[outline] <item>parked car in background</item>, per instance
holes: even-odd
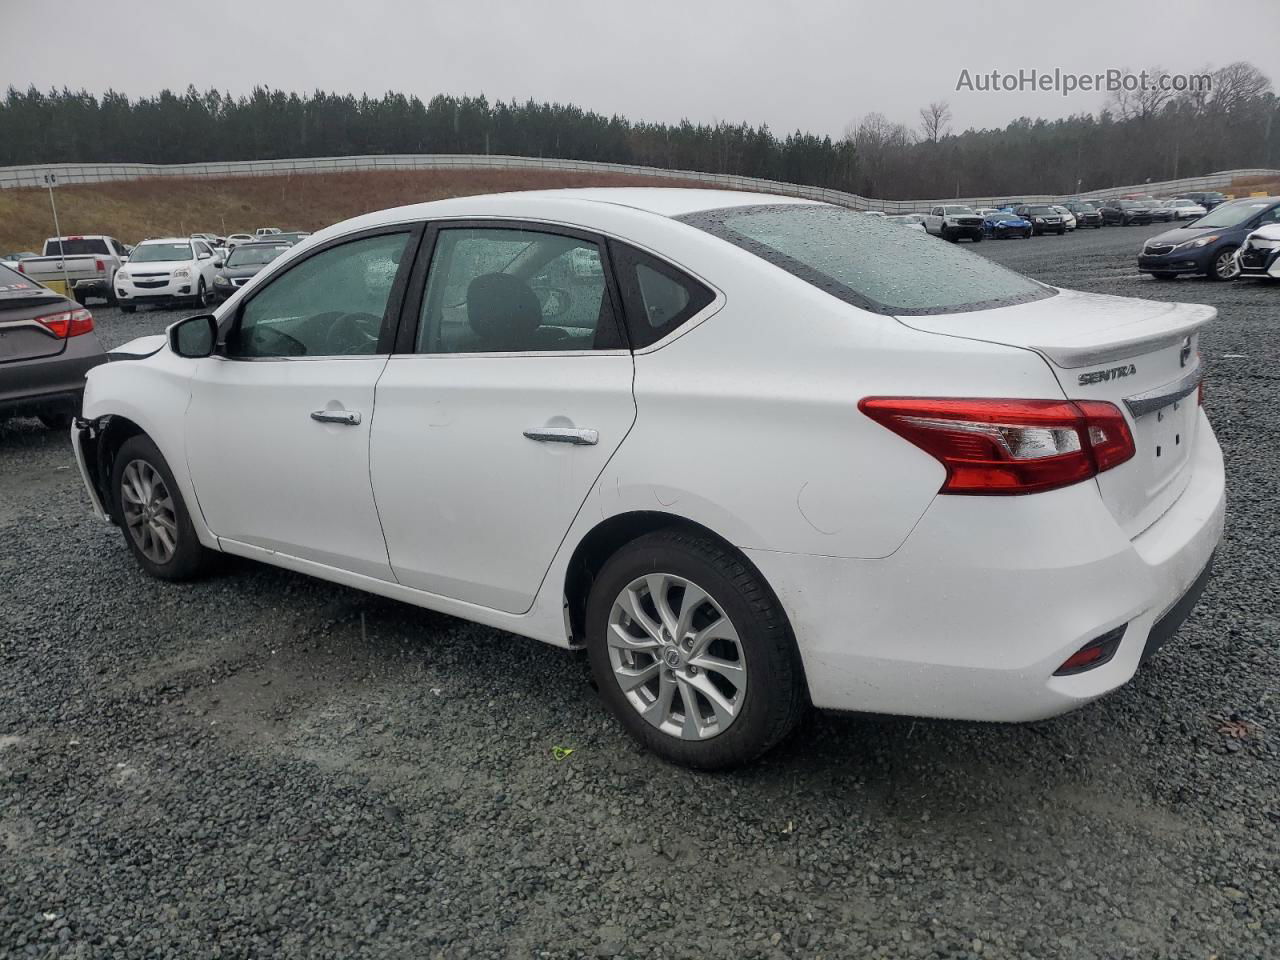
[[[1065,234],[1066,228],[1062,215],[1051,205],[1043,204],[1026,204],[1014,209],[1019,215],[1032,224],[1034,236],[1048,233]]]
[[[103,235],[77,235],[46,239],[41,257],[21,259],[18,263],[18,270],[41,283],[50,282],[67,286],[69,295],[78,303],[84,304],[90,296],[104,298],[109,303],[113,303],[113,281],[117,271],[127,256],[124,245],[114,238]]]
[[[1241,269],[1235,253],[1253,231],[1280,222],[1280,197],[1239,199],[1218,205],[1206,215],[1190,223],[1154,236],[1146,241],[1138,257],[1138,270],[1163,280],[1172,279],[1181,274],[1205,275],[1214,280],[1231,280]]]
[[[1104,222],[1123,226],[1148,224],[1152,222],[1151,211],[1142,201],[1124,200],[1110,201],[1100,209]]]
[[[1073,214],[1079,228],[1087,227],[1097,229],[1103,227],[1103,218],[1096,205],[1092,202],[1079,200],[1070,200],[1061,205]]]
[[[1205,582],[1224,525],[1223,455],[1197,398],[1200,329],[1214,308],[1055,290],[972,253],[844,208],[745,192],[608,187],[459,198],[372,213],[327,229],[277,261],[216,313],[191,317],[134,346],[139,358],[93,369],[71,441],[95,510],[116,523],[140,568],[158,579],[193,578],[221,550],[566,647],[585,647],[602,702],[636,739],[667,760],[703,769],[747,763],[787,735],[808,707],[994,721],[1031,721],[1079,707],[1126,683],[1187,616]],[[804,316],[779,337],[778,316]],[[254,616],[229,602],[226,617]]]
[[[127,264],[116,274],[115,295],[123,312],[132,313],[138,305],[184,302],[200,307],[209,303],[213,293],[215,272],[223,263],[203,240],[188,238],[162,238],[147,240],[137,245]]]
[[[926,232],[937,235],[948,241],[954,242],[966,238],[974,242],[980,242],[983,238],[982,218],[970,207],[962,205],[938,205],[922,218]]]
[[[49,429],[69,429],[72,417],[79,412],[87,372],[107,359],[96,333],[91,312],[78,303],[47,288],[6,265],[0,263],[0,418],[15,416],[37,416]]]
[[[1280,279],[1280,224],[1271,224],[1258,228],[1247,235],[1237,253],[1237,264],[1240,279]]]
[[[1170,222],[1174,217],[1173,210],[1166,205],[1163,200],[1148,200],[1138,201],[1150,212],[1151,222]]]
[[[1184,198],[1173,198],[1165,201],[1165,205],[1170,209],[1174,220],[1185,220],[1196,219],[1208,212],[1204,206],[1192,200]]]
[[[1074,231],[1077,226],[1077,221],[1071,210],[1065,206],[1060,204],[1055,204],[1051,206],[1062,216],[1063,223],[1067,231]]]
[[[213,282],[213,291],[218,300],[225,300],[284,252],[290,249],[291,243],[282,241],[279,237],[273,237],[268,240],[238,245],[229,254],[222,266],[216,271]]]
[[[885,217],[886,221],[904,226],[914,230],[926,232],[923,215],[919,214],[904,214]]]
[[[255,236],[260,238],[280,234],[282,231],[277,227],[260,227],[255,230]]]
[[[1225,194],[1215,191],[1210,191],[1206,192],[1183,192],[1179,198],[1192,200],[1202,206],[1208,211],[1221,204],[1227,202],[1228,199]]]
[[[994,239],[1001,239],[1013,237],[1030,238],[1033,234],[1033,223],[1016,213],[1004,211],[988,209],[984,215],[983,228],[985,235]]]
[[[242,233],[230,234],[226,239],[226,246],[228,250],[239,244],[253,242],[258,239],[256,236]]]

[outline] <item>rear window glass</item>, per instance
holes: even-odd
[[[54,256],[102,255],[110,253],[105,240],[88,238],[69,238],[64,240],[51,239],[46,241],[45,255]]]
[[[908,231],[878,218],[869,218],[844,208],[821,204],[783,204],[738,207],[698,212],[678,218],[750,252],[848,303],[882,314],[901,315],[960,312],[1007,305],[1051,296],[1057,292],[976,254],[918,231]]]
[[[230,254],[226,262],[226,266],[235,267],[267,264],[284,252],[289,249],[289,244],[267,245],[252,244],[237,246]]]

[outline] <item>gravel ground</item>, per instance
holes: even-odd
[[[0,955],[8,957],[549,957],[1246,958],[1280,957],[1280,767],[1277,763],[1277,450],[1280,446],[1279,288],[1189,280],[1162,284],[1136,275],[1133,254],[1153,226],[983,244],[976,250],[1049,282],[1100,292],[1214,303],[1222,315],[1202,340],[1211,375],[1207,402],[1228,458],[1231,509],[1217,577],[1180,635],[1124,690],[1067,717],[1024,727],[818,715],[784,747],[747,771],[710,777],[666,766],[636,749],[594,699],[582,658],[484,628],[250,563],[230,562],[218,577],[180,587],[147,580],[129,558],[119,533],[92,520],[65,440],[23,420],[0,427],[0,558],[6,597],[0,612]],[[157,330],[178,314],[94,309],[108,343]]]

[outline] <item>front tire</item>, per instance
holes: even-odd
[[[151,576],[168,580],[187,580],[200,576],[210,568],[214,555],[200,543],[179,488],[165,459],[149,437],[141,434],[128,438],[117,452],[113,463],[111,489],[116,520],[122,528],[126,542],[141,567]]]
[[[971,240],[975,243],[979,243],[983,241],[983,236],[980,232],[979,234],[973,236]]]
[[[197,292],[192,305],[201,308],[205,307],[208,303],[208,295],[204,279],[201,276],[197,288]]]
[[[801,664],[782,607],[759,573],[736,551],[712,538],[692,532],[668,530],[647,534],[624,546],[607,561],[592,587],[586,611],[587,646],[593,675],[606,706],[632,737],[669,762],[705,770],[724,769],[748,763],[780,742],[796,727],[807,705]]]
[[[1215,281],[1226,281],[1234,279],[1238,276],[1239,270],[1234,255],[1237,247],[1229,246],[1222,249],[1215,254],[1209,266],[1208,276]]]

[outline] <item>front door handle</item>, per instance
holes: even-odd
[[[310,416],[314,421],[347,425],[358,425],[361,421],[361,412],[342,410],[331,410],[325,409],[311,412]]]
[[[577,445],[594,445],[598,443],[598,432],[593,429],[559,428],[547,427],[522,431],[524,436],[529,439],[541,442],[550,442],[567,443]]]

